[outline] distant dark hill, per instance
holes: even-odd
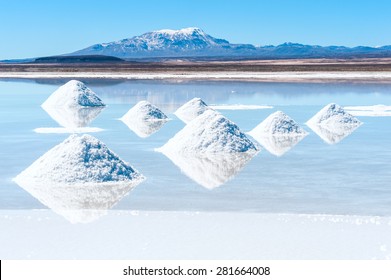
[[[120,58],[111,56],[99,55],[80,55],[76,56],[58,56],[44,57],[38,58],[34,60],[34,63],[107,63],[124,62],[124,60]]]

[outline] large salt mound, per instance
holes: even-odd
[[[247,134],[253,136],[265,134],[270,135],[280,135],[307,134],[307,132],[303,129],[291,118],[281,111],[278,111],[268,116],[268,117],[262,122]]]
[[[167,116],[158,108],[147,101],[140,101],[125,114],[120,120],[126,124],[128,128],[135,132],[138,136],[144,138],[149,136],[158,131],[168,120]]]
[[[248,138],[245,134],[241,132],[237,125],[232,122],[219,113],[213,110],[207,110],[189,123],[163,146],[157,150],[164,153],[177,152],[190,154],[215,153],[257,152],[257,149],[255,146]]]
[[[144,177],[126,163],[110,150],[108,149],[106,145],[97,139],[89,135],[72,135],[58,145],[54,147],[38,159],[30,166],[15,178],[16,183],[27,181],[41,182],[49,184],[68,184],[93,183],[128,182],[135,180],[139,180]]]
[[[359,120],[350,114],[345,111],[342,107],[334,103],[332,103],[327,105],[316,114],[309,120],[307,121],[307,125],[318,125],[332,127],[342,125],[354,126],[358,126],[362,124]]]
[[[42,107],[94,107],[105,106],[101,99],[90,89],[83,83],[79,81],[75,80],[71,80],[64,85],[58,88],[42,105]]]
[[[184,122],[188,123],[206,111],[213,111],[213,109],[209,107],[208,106],[202,99],[198,98],[193,98],[193,99],[189,101],[183,105],[175,111],[175,115]]]

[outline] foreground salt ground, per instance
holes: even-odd
[[[0,214],[0,228],[7,228],[7,231],[0,231],[0,258],[5,259],[286,259],[290,260],[299,259],[351,259],[391,259],[391,217],[319,215],[280,214],[224,212],[166,212],[136,211],[111,211],[99,220],[89,225],[74,225],[48,210],[20,210],[8,211],[2,210]]]

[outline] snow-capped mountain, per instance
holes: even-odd
[[[235,57],[248,58],[271,59],[296,58],[348,58],[391,57],[391,46],[374,47],[360,46],[355,47],[307,45],[295,43],[286,43],[275,46],[274,45],[256,46],[249,44],[232,44],[226,40],[213,37],[209,35],[199,28],[192,27],[178,30],[172,30],[166,29],[150,32],[134,37],[113,42],[96,44],[65,56],[102,55],[126,59],[129,58],[153,58],[176,57]]]
[[[231,44],[227,41],[223,39],[217,39],[207,34],[199,28],[192,27],[178,30],[173,30],[167,29],[150,32],[130,38],[108,43],[97,44],[73,53],[71,55],[105,55],[125,58],[132,57],[159,57],[198,56],[221,55],[229,55],[237,53],[250,53],[256,51],[255,46],[248,44]]]

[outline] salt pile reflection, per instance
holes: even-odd
[[[262,147],[272,154],[279,157],[283,155],[291,149],[307,136],[307,134],[296,134],[294,135],[252,135],[254,139],[260,143]]]
[[[208,189],[213,189],[222,185],[236,176],[253,157],[257,153],[239,153],[197,154],[189,154],[170,152],[163,152],[164,155],[172,161],[175,165],[179,167],[182,172],[191,179],[200,185]]]
[[[343,124],[331,126],[325,126],[314,124],[308,123],[307,125],[323,140],[327,143],[333,145],[331,144],[336,144],[343,140],[343,139],[347,137],[355,131],[360,125],[345,125]]]
[[[107,210],[111,209],[115,205],[142,181],[125,182],[105,183],[67,184],[54,184],[52,185],[38,182],[18,181],[19,186],[21,187],[47,207],[68,220],[72,223],[89,223],[94,221],[107,214]]]

